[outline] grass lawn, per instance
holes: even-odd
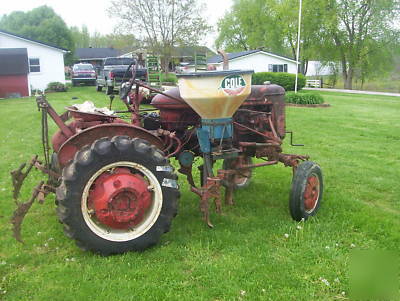
[[[42,154],[40,132],[40,114],[33,99],[16,99],[0,100],[0,143],[1,147],[0,176],[0,300],[325,300],[347,300],[349,289],[348,264],[353,250],[385,250],[400,251],[400,207],[399,203],[400,147],[400,98],[390,97],[332,93],[322,93],[331,108],[287,107],[287,129],[295,130],[294,143],[304,143],[306,147],[290,147],[285,141],[285,152],[308,154],[321,165],[325,179],[324,202],[317,216],[304,223],[299,224],[291,220],[288,210],[288,199],[291,180],[291,170],[280,165],[256,170],[250,187],[235,193],[236,206],[223,208],[224,215],[211,214],[215,227],[210,231],[200,219],[197,196],[190,192],[184,176],[180,176],[181,196],[178,216],[174,219],[171,231],[163,236],[161,243],[148,251],[108,257],[102,257],[81,251],[71,240],[64,235],[55,215],[53,198],[49,197],[43,206],[34,205],[23,226],[24,245],[15,242],[11,235],[9,220],[14,208],[9,172],[34,154]],[[48,94],[48,98],[57,111],[61,111],[64,106],[92,99],[99,106],[105,106],[108,98],[102,93],[96,93],[94,87],[79,87],[63,93]],[[22,195],[25,200],[29,197],[31,189],[43,177],[35,170],[26,182]]]

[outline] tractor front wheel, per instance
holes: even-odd
[[[321,169],[316,163],[309,161],[305,161],[298,165],[294,174],[292,182],[292,187],[289,202],[289,207],[292,218],[297,221],[309,219],[307,218],[316,214],[321,204],[323,193],[323,178]]]
[[[223,162],[223,169],[231,169],[236,170],[235,174],[233,176],[233,183],[231,183],[232,184],[234,189],[239,189],[247,187],[250,184],[252,176],[252,169],[242,169],[238,170],[237,167],[240,165],[248,165],[252,164],[252,158],[248,156],[238,156],[240,157],[229,159],[225,159]],[[231,184],[229,183],[228,184],[225,180],[221,183],[225,186],[229,186]]]
[[[112,139],[104,138],[97,140],[91,145],[80,150],[70,164],[63,169],[61,185],[57,189],[58,206],[57,211],[67,236],[74,239],[79,247],[104,255],[144,250],[158,243],[162,234],[168,232],[173,218],[177,211],[178,187],[176,183],[177,178],[163,153],[143,139],[136,138],[132,139],[125,136],[117,136]]]

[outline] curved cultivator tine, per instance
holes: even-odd
[[[21,226],[24,218],[27,213],[31,207],[33,203],[38,197],[41,192],[43,192],[44,181],[41,181],[34,189],[30,198],[27,202],[23,203],[16,201],[15,202],[17,206],[17,209],[15,210],[11,219],[11,223],[13,224],[13,235],[18,242],[24,243],[21,237]]]
[[[13,224],[13,235],[17,241],[23,243],[21,236],[21,228],[23,220],[29,210],[36,199],[41,203],[43,203],[46,197],[49,192],[54,192],[55,188],[45,183],[45,181],[41,181],[33,190],[30,199],[26,202],[19,202],[18,200],[20,193],[21,188],[25,179],[28,175],[32,169],[34,167],[39,170],[46,174],[51,175],[58,178],[60,176],[52,171],[44,167],[38,159],[38,155],[35,155],[28,164],[26,163],[21,164],[19,168],[15,170],[11,171],[12,182],[13,186],[13,195],[14,201],[17,207],[15,210],[11,219],[11,223]]]

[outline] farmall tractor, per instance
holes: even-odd
[[[23,181],[33,166],[48,174],[49,179],[36,187],[30,200],[18,206],[13,218],[15,236],[19,240],[22,219],[35,199],[43,200],[49,192],[55,192],[58,217],[67,236],[75,240],[80,248],[105,255],[146,249],[158,243],[162,234],[169,231],[172,220],[177,215],[177,204],[180,194],[176,174],[170,160],[174,158],[180,166],[178,172],[186,176],[192,191],[200,196],[200,209],[204,220],[209,227],[213,227],[210,221],[210,201],[214,202],[216,211],[221,213],[222,199],[221,189],[225,187],[224,204],[233,205],[233,191],[249,185],[253,169],[281,163],[293,169],[293,177],[289,200],[289,207],[292,218],[298,221],[316,214],[322,200],[323,180],[320,167],[306,156],[283,153],[281,145],[285,135],[285,114],[284,89],[276,85],[251,85],[252,70],[228,70],[226,57],[224,53],[224,71],[179,74],[178,87],[165,92],[158,91],[133,77],[123,85],[119,95],[127,107],[127,111],[105,112],[86,110],[81,107],[68,107],[64,114],[58,115],[42,95],[37,98],[37,103],[42,112],[44,158],[43,162],[34,157],[24,171],[25,163],[13,173],[14,197],[17,198]],[[60,128],[52,138],[52,155],[47,136],[47,118],[48,114]],[[151,102],[153,109],[141,109],[140,104],[147,90],[158,93]],[[196,185],[192,171],[193,163],[196,157],[203,157],[200,168],[200,184]],[[129,112],[131,117],[130,123],[119,118],[117,114]],[[222,168],[216,171],[213,167],[216,160],[223,160]]]

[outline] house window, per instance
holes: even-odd
[[[268,71],[271,72],[288,72],[288,68],[287,64],[269,64],[268,67]]]
[[[40,62],[39,58],[29,58],[29,62],[30,72],[40,72]]]

